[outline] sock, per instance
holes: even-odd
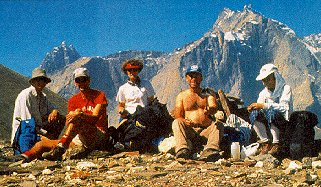
[[[278,128],[274,125],[272,123],[271,128],[271,133],[273,138],[273,142],[271,143],[279,143],[279,136],[280,132]]]
[[[24,157],[27,159],[32,155],[32,152],[28,150],[28,151],[25,152],[20,155]]]
[[[63,136],[60,140],[58,144],[58,146],[65,148],[69,147],[70,142],[71,144],[72,139],[73,138],[71,138],[67,135],[63,135]]]

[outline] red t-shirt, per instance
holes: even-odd
[[[97,104],[99,104],[103,105],[102,109],[100,111],[99,118],[95,125],[98,128],[104,132],[106,132],[106,131],[108,127],[107,113],[107,109],[106,108],[108,103],[105,95],[104,92],[92,89],[91,89],[83,93],[81,92],[80,92],[69,99],[68,104],[68,112],[73,111],[77,109],[81,109],[85,114],[92,115],[93,111],[93,110]]]

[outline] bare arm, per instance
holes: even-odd
[[[193,124],[191,120],[187,119],[185,119],[185,111],[183,101],[183,94],[179,94],[176,99],[174,113],[175,119],[182,121],[184,123],[189,126]]]
[[[265,108],[264,107],[264,103],[253,103],[249,106],[248,106],[247,110],[251,112],[253,110],[257,110]]]
[[[86,121],[90,121],[95,122],[99,117],[102,111],[103,107],[107,107],[106,105],[98,104],[97,104],[94,109],[91,115],[89,114],[85,114],[81,109],[77,109],[74,111],[69,112],[66,118],[67,123],[73,122],[75,120],[82,119],[80,120],[86,119]]]
[[[128,111],[125,110],[125,103],[123,102],[119,102],[118,107],[118,111],[120,115],[121,118],[126,118],[128,115]]]
[[[175,107],[174,113],[175,119],[179,119],[181,120],[185,118],[185,113],[183,103],[183,101],[181,97],[181,94],[179,94],[176,99],[175,106]]]
[[[57,120],[57,119],[59,115],[59,111],[56,109],[55,109],[49,114],[48,119],[48,121],[49,123],[55,120]]]
[[[210,95],[212,96],[208,96],[207,101],[207,106],[204,111],[204,114],[207,115],[213,115],[217,112],[218,108],[217,100],[216,96],[214,96]]]

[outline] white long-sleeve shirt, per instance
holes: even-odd
[[[275,90],[273,92],[269,90],[265,87],[260,93],[258,98],[257,103],[264,103],[264,109],[272,109],[278,111],[283,114],[284,118],[288,120],[290,115],[293,110],[293,103],[291,87],[288,85],[286,85],[284,80],[281,75],[277,72],[275,72],[276,84]]]
[[[15,101],[15,106],[14,110],[12,126],[11,142],[12,144],[17,129],[20,123],[20,122],[16,120],[16,117],[20,117],[22,120],[26,120],[32,118],[30,117],[34,117],[37,125],[42,126],[47,122],[47,118],[43,122],[42,117],[48,117],[52,110],[56,109],[55,108],[48,100],[46,94],[42,93],[38,94],[33,86],[30,86],[30,87],[23,90],[19,93]]]

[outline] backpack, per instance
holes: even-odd
[[[153,143],[158,142],[157,140],[168,136],[171,132],[171,124],[173,120],[168,111],[166,105],[161,103],[155,98],[151,103],[151,104],[145,107],[137,106],[135,113],[130,116],[130,118],[120,124],[116,131],[117,131],[114,136],[115,141],[123,144],[128,145],[131,150],[148,151],[156,151],[158,145],[153,145]]]
[[[315,132],[314,128],[318,123],[318,119],[317,115],[311,112],[307,111],[296,111],[291,114],[289,121],[289,125],[286,130],[285,135],[286,135],[288,140],[287,145],[289,146],[289,150],[290,156],[293,159],[302,159],[303,157],[310,156],[310,157],[318,153],[314,153],[315,147],[314,148],[315,140],[314,141]]]
[[[21,154],[30,149],[40,140],[40,136],[38,135],[37,134],[36,127],[36,123],[34,118],[30,118],[32,119],[22,120],[20,119],[16,119],[20,121],[20,124],[15,134],[15,136],[13,140],[13,144],[12,145],[14,150],[14,154],[17,155]]]

